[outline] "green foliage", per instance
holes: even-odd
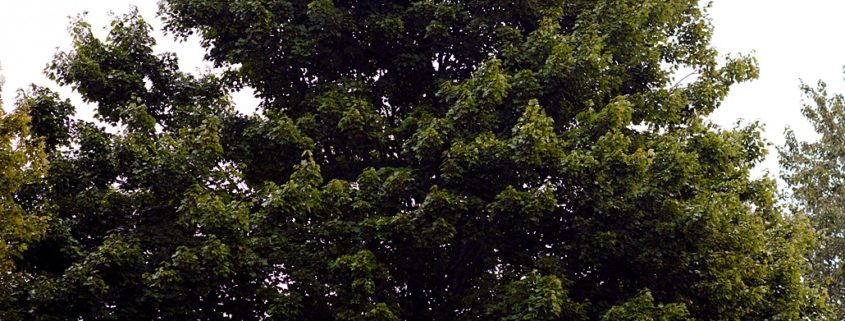
[[[22,207],[21,200],[16,197],[24,186],[42,179],[47,167],[46,156],[44,152],[44,141],[30,135],[31,119],[28,114],[28,106],[23,105],[10,112],[6,112],[0,99],[0,312],[11,310],[18,298],[13,295],[13,287],[23,286],[27,279],[24,273],[19,272],[15,263],[29,248],[30,244],[39,240],[45,233],[49,219],[44,211],[48,204],[28,209]],[[8,313],[10,318],[16,318],[16,314]],[[0,76],[0,88],[2,85],[2,76]]]
[[[583,306],[575,303],[569,298],[561,278],[553,275],[547,276],[540,276],[534,271],[528,274],[524,279],[513,281],[505,287],[497,302],[488,306],[487,315],[492,318],[511,321],[524,320],[585,320]]]
[[[842,141],[845,116],[845,103],[842,95],[828,95],[826,84],[820,82],[818,88],[802,85],[807,102],[801,111],[813,125],[818,136],[818,140],[807,142],[798,141],[792,130],[786,130],[786,144],[780,147],[782,178],[790,188],[793,211],[801,215],[807,215],[818,234],[820,246],[810,257],[813,265],[811,280],[825,288],[828,292],[830,305],[835,311],[835,319],[842,319],[845,315],[845,305],[842,301],[845,297],[845,267],[842,260],[842,254],[845,249],[843,234],[845,230],[845,218],[842,214],[845,198],[843,180],[845,174],[841,169],[842,159],[845,154]]]
[[[116,19],[106,40],[95,38],[82,18],[72,23],[73,49],[58,54],[47,71],[59,84],[71,86],[97,107],[97,118],[117,126],[115,132],[71,117],[73,107],[38,87],[26,94],[21,105],[32,109],[32,134],[48,142],[49,172],[16,193],[25,213],[47,212],[49,232],[15,258],[15,271],[29,282],[9,284],[13,303],[0,312],[33,320],[649,320],[800,320],[824,318],[823,296],[803,279],[811,234],[805,222],[784,216],[774,202],[774,184],[770,179],[752,180],[748,172],[766,153],[756,125],[724,130],[704,122],[733,84],[757,77],[756,61],[749,57],[719,59],[709,44],[710,24],[697,1],[346,1],[166,0],[161,11],[168,31],[178,36],[199,35],[209,60],[226,72],[198,77],[179,72],[173,54],[154,54],[150,28],[135,11]],[[246,86],[254,87],[262,101],[255,115],[243,115],[233,110],[227,92]],[[681,67],[696,71],[698,78],[683,86],[673,83],[672,74]]]
[[[689,312],[684,304],[655,305],[653,297],[650,292],[646,292],[620,305],[613,307],[607,311],[601,320],[604,321],[684,321],[689,320]]]
[[[60,96],[46,88],[33,86],[29,93],[23,93],[19,104],[25,108],[31,116],[32,121],[29,125],[32,131],[32,135],[36,137],[41,137],[44,139],[45,147],[48,151],[53,151],[58,145],[66,145],[69,141],[71,135],[70,131],[71,123],[69,118],[75,111],[69,100],[61,101]]]

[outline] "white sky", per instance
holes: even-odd
[[[775,145],[782,144],[785,125],[794,128],[799,138],[813,138],[812,129],[800,112],[802,95],[799,89],[800,78],[811,85],[822,79],[828,83],[831,92],[845,92],[842,69],[845,64],[845,41],[840,40],[839,34],[845,29],[845,19],[841,19],[841,14],[845,9],[845,2],[829,0],[714,0],[710,13],[715,28],[714,43],[721,53],[754,53],[760,63],[761,75],[759,80],[734,87],[724,104],[710,118],[724,127],[731,127],[739,118],[748,121],[758,120],[766,125],[765,137]],[[60,89],[44,77],[41,72],[58,48],[69,48],[68,17],[87,11],[87,21],[102,34],[109,21],[109,10],[121,14],[126,12],[131,4],[138,6],[142,14],[158,30],[161,24],[155,17],[158,0],[0,0],[0,59],[6,79],[2,93],[8,109],[15,96],[15,91],[32,83],[53,88],[76,102],[79,117],[90,118],[93,112],[91,107],[84,107],[79,98],[67,89]],[[159,37],[158,52],[169,51],[178,53],[182,70],[192,72],[209,67],[202,60],[203,52],[195,40],[187,43],[175,43],[171,37]],[[253,110],[256,102],[248,92],[242,92],[234,96],[240,110]],[[776,152],[772,149],[769,157],[759,170],[778,174]]]

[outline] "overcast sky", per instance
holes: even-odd
[[[714,43],[721,53],[754,53],[760,63],[761,77],[756,81],[734,87],[724,104],[710,118],[724,127],[732,127],[737,120],[753,121],[758,120],[766,125],[765,137],[775,145],[782,144],[785,125],[794,128],[799,138],[813,138],[812,129],[800,113],[801,103],[800,80],[814,84],[819,80],[827,81],[831,92],[845,92],[842,69],[845,64],[845,43],[839,35],[845,30],[845,20],[840,17],[845,8],[845,2],[829,0],[714,0],[710,13],[715,28]],[[79,116],[89,118],[92,114],[91,107],[83,107],[78,98],[66,89],[61,90],[47,80],[41,72],[58,48],[69,48],[68,17],[87,11],[87,19],[101,35],[108,24],[110,10],[119,14],[127,11],[134,4],[156,29],[162,24],[155,17],[158,0],[0,0],[0,59],[6,79],[2,92],[8,108],[17,90],[31,83],[48,86],[77,102]],[[160,37],[157,52],[170,51],[178,53],[182,70],[193,72],[208,67],[201,59],[204,52],[195,42],[177,43],[168,37]],[[239,93],[235,98],[241,110],[254,110],[255,99],[250,99],[250,93]],[[777,174],[776,153],[773,149],[760,170]]]

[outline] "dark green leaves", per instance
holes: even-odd
[[[785,217],[775,204],[773,181],[750,179],[750,169],[766,153],[756,125],[723,131],[704,121],[734,84],[757,76],[753,58],[719,60],[709,41],[711,26],[697,1],[371,1],[169,0],[161,3],[166,29],[179,36],[197,34],[223,76],[195,76],[179,72],[173,54],[154,55],[151,29],[135,11],[116,19],[106,40],[97,39],[81,19],[71,26],[75,47],[58,55],[48,69],[54,79],[79,91],[87,102],[96,103],[98,118],[118,127],[113,131],[70,119],[73,107],[52,93],[37,88],[22,101],[32,115],[32,136],[23,111],[13,117],[7,140],[34,142],[29,161],[10,145],[8,205],[18,217],[48,216],[49,234],[41,241],[14,227],[19,247],[8,270],[32,282],[10,282],[1,312],[30,313],[33,319],[242,320],[803,320],[823,317],[824,305],[817,289],[803,280],[810,234],[804,222]],[[262,100],[255,115],[236,113],[226,94],[245,85],[254,87]],[[38,163],[42,136],[52,165],[48,172],[29,177],[14,165]],[[689,83],[675,84],[670,77],[679,69],[694,70],[697,76]],[[63,316],[55,307],[69,307]]]

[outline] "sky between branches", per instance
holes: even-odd
[[[795,129],[799,139],[813,138],[812,128],[800,113],[802,97],[799,87],[801,80],[812,85],[819,80],[827,81],[832,92],[845,92],[842,69],[845,64],[845,41],[841,41],[839,35],[845,28],[845,22],[840,16],[845,8],[845,2],[825,0],[786,0],[782,1],[760,0],[714,0],[709,12],[715,28],[713,43],[721,53],[754,53],[760,63],[761,79],[734,87],[724,104],[710,118],[722,127],[733,127],[738,120],[759,121],[766,125],[766,138],[775,145],[783,144],[783,131],[786,126]],[[1,91],[9,109],[16,90],[34,83],[47,86],[74,100],[79,117],[91,118],[93,107],[83,105],[80,99],[68,89],[60,89],[45,78],[41,72],[58,48],[65,49],[70,48],[70,38],[67,31],[69,17],[87,11],[87,19],[102,36],[110,20],[109,11],[119,14],[127,11],[131,5],[136,5],[157,31],[162,24],[155,17],[157,0],[27,0],[27,1],[0,1],[0,61],[7,81]],[[176,52],[180,59],[180,66],[184,71],[193,72],[211,67],[201,59],[204,53],[195,38],[181,44],[158,31],[158,52]],[[254,110],[257,101],[249,90],[234,94],[234,98],[239,110],[246,112]],[[758,169],[758,174],[768,171],[775,176],[778,172],[776,152],[772,149],[768,158]]]

